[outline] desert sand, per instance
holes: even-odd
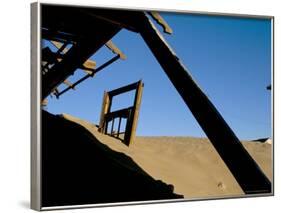
[[[243,192],[239,185],[207,138],[181,137],[136,137],[135,142],[128,147],[119,140],[109,136],[99,133],[96,126],[91,123],[63,113],[62,117],[68,120],[79,124],[84,127],[100,141],[111,149],[118,152],[123,153],[133,159],[141,168],[155,179],[160,180],[166,183],[174,185],[174,192],[183,196],[188,199],[234,196],[242,196]],[[245,141],[241,142],[269,179],[272,180],[272,145],[270,139],[266,143]]]
[[[183,195],[175,194],[173,185],[163,182],[163,180],[154,178],[142,168],[127,154],[115,150],[104,144],[96,136],[81,125],[72,121],[66,119],[58,115],[54,115],[42,110],[42,153],[41,151],[42,165],[41,169],[42,177],[42,205],[45,207],[52,206],[75,205],[129,202],[175,199],[182,199]]]

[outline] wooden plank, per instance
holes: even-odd
[[[110,97],[111,95],[112,97],[118,95],[122,93],[124,93],[128,92],[137,88],[138,84],[138,82],[134,83],[127,85],[123,87],[121,87],[119,88],[108,92]]]
[[[98,131],[102,133],[105,133],[105,115],[108,113],[109,109],[110,98],[109,97],[108,92],[104,91],[104,93],[102,107],[100,115],[100,119]]]
[[[173,32],[173,31],[166,21],[164,19],[159,13],[155,11],[153,11],[149,12],[149,13],[158,24],[162,27],[164,32],[168,34],[172,34]]]
[[[114,44],[110,39],[105,45],[114,53],[119,55],[122,60],[125,60],[126,59],[126,55]]]
[[[127,128],[124,140],[125,144],[129,146],[134,140],[135,138],[137,125],[138,121],[140,106],[141,105],[142,93],[144,84],[143,83],[141,79],[139,82],[137,82],[136,92],[134,100],[134,105],[132,111],[132,113],[129,118],[127,122],[129,122],[128,130]]]
[[[75,86],[73,86],[73,85],[70,81],[66,79],[66,80],[63,81],[63,83],[69,87],[70,87],[74,90],[75,90]]]
[[[118,117],[127,118],[128,118],[129,114],[129,111],[132,111],[134,107],[132,107],[134,106],[118,110],[111,112],[111,111],[109,108],[108,111],[105,116],[105,118],[106,122],[110,122],[113,119]]]
[[[79,84],[91,77],[94,77],[94,75],[103,69],[111,64],[115,61],[119,59],[119,57],[121,56],[117,55],[111,59],[100,66],[96,69],[91,72],[91,74],[88,74],[78,80],[69,87],[66,88],[59,93],[57,94],[57,98],[58,97],[66,92],[71,89],[72,89]]]

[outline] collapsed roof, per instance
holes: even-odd
[[[75,86],[65,80],[79,68],[81,68],[89,72],[84,78],[93,77],[96,72],[107,66],[122,56],[120,52],[115,51],[116,56],[107,63],[98,68],[94,68],[94,63],[88,60],[94,54],[123,28],[133,32],[140,34],[158,61],[172,83],[179,93],[223,160],[234,176],[239,184],[246,194],[265,193],[271,193],[271,183],[256,163],[245,149],[235,134],[228,125],[212,103],[192,78],[189,72],[181,62],[174,52],[169,46],[148,16],[149,13],[164,29],[164,32],[171,33],[171,29],[158,13],[127,10],[117,10],[96,8],[49,5],[42,4],[42,27],[41,34],[42,38],[55,42],[59,42],[58,51],[55,56],[55,63],[48,67],[42,76],[42,100],[55,91],[58,86],[63,82],[69,85],[69,89]],[[66,51],[64,49],[68,44],[72,45],[70,49]],[[42,51],[42,58],[43,60],[47,53]],[[92,63],[92,67],[88,66]]]

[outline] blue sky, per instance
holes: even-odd
[[[238,18],[211,16],[161,13],[174,31],[173,35],[164,35],[168,42],[188,69],[195,80],[210,99],[236,134],[241,139],[252,139],[271,136],[271,92],[265,89],[271,83],[271,21],[263,19]],[[142,39],[140,35],[123,30],[111,40],[128,56],[125,61],[119,60],[90,79],[77,86],[76,91],[70,90],[59,98],[49,98],[47,110],[53,114],[68,113],[97,124],[99,120],[103,94],[104,90],[111,90],[142,79],[144,83],[144,88],[141,108],[137,131],[137,135],[156,136],[191,136],[206,137],[187,107]],[[133,93],[129,93],[120,96],[114,100],[113,110],[128,106],[132,103]],[[114,55],[104,46],[91,59],[95,60],[99,66]],[[68,79],[73,82],[86,74],[82,70],[77,70],[75,74]]]

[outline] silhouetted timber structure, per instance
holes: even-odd
[[[128,147],[130,143],[134,140],[137,124],[139,112],[141,101],[143,87],[144,85],[141,80],[126,86],[107,92],[106,90],[104,93],[102,108],[101,112],[99,128],[99,132],[110,135],[117,138],[122,140]],[[135,94],[134,101],[133,105],[127,108],[120,109],[112,112],[111,109],[113,97],[127,92],[131,91],[135,89]],[[120,133],[121,124],[123,118],[126,122],[125,131]],[[118,119],[118,127],[116,132],[114,132],[114,125],[115,119]],[[108,130],[109,124],[111,121],[111,130],[109,134]],[[119,136],[124,134],[123,139]]]
[[[45,39],[58,42],[62,44],[55,54],[50,54],[50,51],[46,49],[42,51],[42,59],[48,58],[46,63],[43,67],[42,84],[42,100],[52,93],[54,93],[58,96],[64,92],[56,92],[57,87],[62,83],[67,83],[66,79],[76,71],[76,69],[81,68],[89,72],[86,76],[77,83],[70,84],[68,89],[74,89],[77,84],[89,77],[93,77],[98,72],[122,56],[119,51],[114,51],[118,54],[99,68],[91,68],[87,66],[87,60],[94,54],[123,28],[133,32],[140,34],[158,61],[174,86],[183,99],[221,157],[239,184],[246,194],[265,193],[271,192],[271,183],[243,146],[237,137],[208,98],[192,78],[189,72],[163,38],[148,16],[149,13],[157,22],[163,26],[165,32],[172,33],[171,29],[165,22],[160,15],[154,12],[129,11],[94,8],[90,8],[63,6],[42,5],[42,38]],[[63,54],[62,53],[68,44],[71,44],[71,48]]]

